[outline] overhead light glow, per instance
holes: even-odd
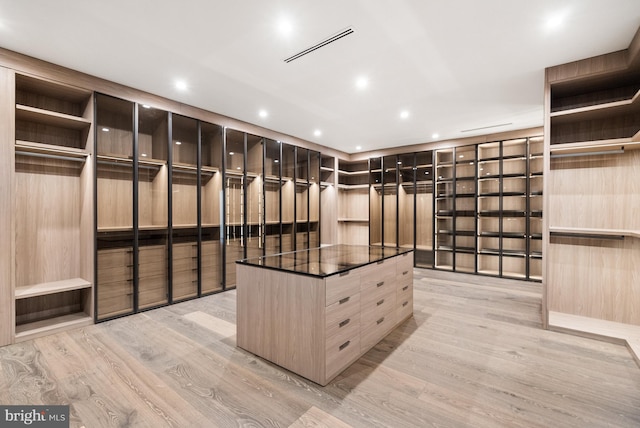
[[[143,157],[147,157],[147,154],[146,153],[142,153],[141,156]]]
[[[275,158],[274,163],[279,163],[279,161],[280,160],[276,159]]]
[[[431,139],[435,139],[439,138],[439,134],[437,133],[433,133],[431,137],[433,138]]]
[[[358,145],[357,147],[356,145],[356,150],[361,150],[362,148],[362,146]]]
[[[260,110],[259,113],[258,113],[261,118],[266,118],[268,116],[268,112],[265,110]]]
[[[175,143],[176,145],[180,145],[183,144],[179,141],[176,141]]]
[[[102,130],[104,132],[109,132],[110,130],[109,128],[103,127]]]
[[[403,119],[407,119],[409,116],[409,112],[408,110],[404,110],[400,112],[400,118]]]
[[[321,130],[317,129],[314,132],[314,136],[319,137],[322,135],[322,134]]]
[[[187,83],[183,80],[179,80],[175,82],[175,85],[176,89],[183,91],[187,89]]]
[[[151,108],[149,105],[145,104],[142,105],[143,108],[147,109]]]
[[[363,90],[361,89],[365,89],[368,86],[369,82],[367,78],[365,76],[361,76],[357,78],[355,83],[357,88]]]
[[[557,30],[561,28],[565,22],[568,15],[568,10],[563,10],[555,13],[546,18],[545,27],[547,31],[553,31]]]
[[[278,29],[278,30],[283,36],[287,36],[291,35],[293,31],[293,27],[292,22],[288,19],[284,17],[282,18],[281,18],[277,25]]]
[[[235,154],[235,152],[229,152],[229,156],[230,154],[231,156]]]

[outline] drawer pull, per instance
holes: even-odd
[[[386,299],[383,299],[377,302],[377,306],[379,306],[383,304],[385,300]]]
[[[405,271],[401,274],[403,275],[407,275],[408,273],[408,271]]]
[[[406,301],[401,305],[404,307],[408,305],[408,301]]]
[[[348,275],[349,275],[350,271],[344,271],[346,272],[342,272],[338,275],[341,277]]]
[[[404,286],[402,289],[402,291],[406,291],[408,288],[408,286]]]
[[[384,285],[384,281],[380,281],[382,282],[379,282],[375,285],[378,287],[382,287],[380,286]]]
[[[339,346],[339,350],[341,351],[347,347],[349,346],[350,342],[351,341],[348,341]]]
[[[375,322],[378,324],[378,325],[382,323],[384,321],[384,317],[381,318]]]
[[[343,327],[350,323],[350,319],[347,319],[339,323],[339,328]]]
[[[339,304],[343,304],[349,301],[350,300],[350,296],[339,300]]]

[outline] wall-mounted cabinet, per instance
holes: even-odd
[[[15,223],[15,263],[14,267],[15,289],[15,317],[13,329],[17,342],[62,329],[91,323],[93,315],[93,292],[92,224],[93,212],[92,199],[94,174],[93,157],[93,97],[90,91],[15,73],[15,122],[14,161]]]

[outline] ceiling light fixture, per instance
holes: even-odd
[[[175,143],[176,145],[180,145],[183,144],[179,141],[176,141]]]
[[[356,150],[361,150],[362,148],[362,146],[358,145],[357,147],[356,145]]]
[[[284,36],[290,36],[293,31],[293,26],[290,20],[286,18],[281,18],[277,26],[278,26],[278,31]]]
[[[403,119],[407,119],[409,116],[409,112],[408,110],[404,110],[400,112],[400,118]]]
[[[105,127],[103,127],[102,130],[104,132],[109,132],[110,130],[109,128]]]
[[[230,154],[231,156],[235,154],[235,152],[229,152],[229,156]]]
[[[439,138],[439,134],[437,133],[433,133],[431,137],[433,138],[431,139],[435,139]]]
[[[148,106],[150,105],[144,104],[141,106],[146,109],[150,109],[152,107]]]
[[[176,89],[183,91],[185,91],[187,88],[187,83],[183,80],[179,80],[175,82],[175,85]]]
[[[322,134],[321,130],[317,129],[314,132],[314,136],[319,137],[322,135]]]
[[[361,90],[366,88],[368,85],[368,80],[365,76],[361,76],[357,78],[355,83],[357,88]]]
[[[268,116],[268,112],[265,110],[260,110],[259,113],[258,113],[261,118],[266,118]]]

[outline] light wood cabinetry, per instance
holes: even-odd
[[[368,245],[369,241],[369,169],[368,161],[357,162],[351,163],[339,160],[337,199],[338,242],[342,244],[364,245]]]
[[[640,90],[640,67],[637,47],[640,42],[640,30],[632,42],[629,49],[546,69],[545,104],[545,135],[544,196],[546,204],[544,235],[546,273],[544,277],[545,302],[544,313],[550,327],[603,337],[618,337],[618,333],[640,325],[640,290],[637,279],[640,260],[640,242],[637,237],[640,227],[639,176],[640,154],[637,150],[640,139],[640,111],[638,107],[638,94]]]
[[[237,304],[237,343],[240,347],[317,383],[325,385],[380,341],[394,328],[413,314],[413,251],[323,278],[264,268],[238,263]]]
[[[93,152],[92,121],[93,112],[92,93],[86,90],[21,74],[15,74],[15,130],[14,163],[10,169],[14,174],[16,216],[13,225],[15,244],[14,292],[15,302],[15,340],[20,341],[65,328],[92,323],[93,313],[93,278],[92,237],[93,209],[92,198],[94,173],[91,158]]]

